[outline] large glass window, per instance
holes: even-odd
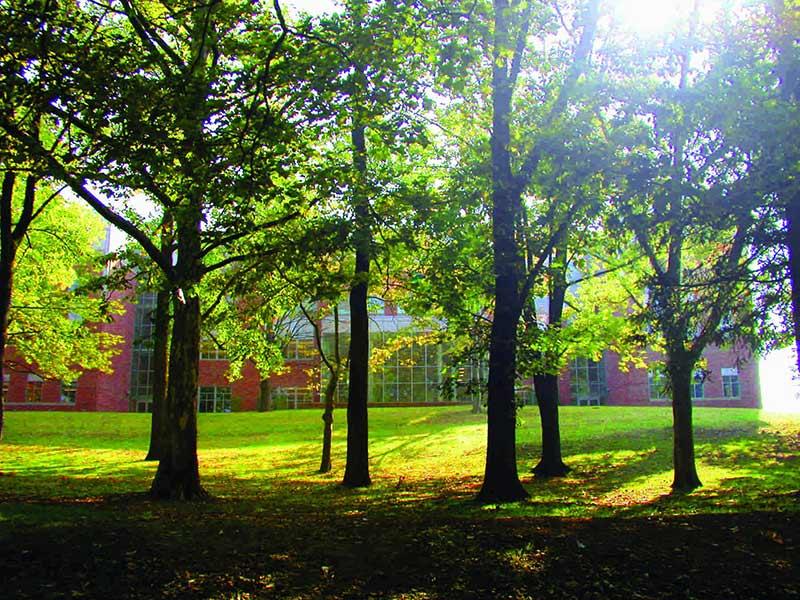
[[[427,344],[408,341],[387,356],[381,366],[374,366],[370,376],[370,402],[377,403],[416,403],[435,402],[440,400],[441,373],[443,368],[443,358],[440,344]],[[393,341],[395,334],[385,334],[375,331],[371,336],[371,346],[375,348],[385,347]]]
[[[576,399],[576,403],[580,405],[601,404],[607,393],[604,358],[597,362],[587,358],[577,358],[571,362],[570,371],[570,388],[572,397]]]
[[[274,391],[275,403],[280,408],[289,408],[294,409],[313,403],[314,399],[313,390],[307,387],[277,387]]]
[[[294,339],[287,344],[284,355],[286,360],[297,361],[309,361],[315,359],[318,355],[315,343],[313,339]]]
[[[456,367],[455,380],[455,399],[458,401],[468,401],[473,402],[481,400],[482,395],[488,376],[488,368],[485,362],[480,360],[476,360],[468,364],[463,364]]]
[[[397,334],[393,332],[372,331],[370,335],[370,348],[375,349],[384,349],[381,364],[372,364],[369,375],[369,403],[417,403],[436,402],[447,399],[465,400],[463,396],[467,394],[465,381],[464,389],[458,387],[459,394],[442,395],[440,388],[442,384],[442,372],[448,367],[441,344],[418,343],[410,340],[393,349],[392,342],[397,340]],[[336,396],[336,401],[344,404],[347,400],[347,371],[341,377]],[[329,354],[333,348],[333,336],[327,335],[323,339],[323,346]],[[344,337],[340,343],[342,355],[346,357],[349,340]],[[322,390],[329,379],[327,369],[322,366]],[[476,372],[475,379],[480,376]]]
[[[201,386],[199,389],[198,408],[199,412],[212,412],[216,413],[227,412],[231,412],[232,408],[231,395],[231,391],[230,387],[220,386]]]
[[[141,293],[135,307],[134,326],[132,350],[130,396],[133,407],[137,412],[147,412],[151,411],[152,393],[152,385],[154,376],[153,367],[153,346],[154,324],[153,319],[156,302],[156,294],[152,292]]]
[[[722,368],[723,397],[728,398],[740,398],[740,386],[738,369],[734,368]]]

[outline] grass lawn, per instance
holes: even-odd
[[[5,438],[0,444],[0,598],[31,597],[362,598],[549,597],[623,598],[800,597],[800,496],[800,415],[774,415],[753,410],[700,408],[695,411],[698,470],[705,487],[689,495],[671,496],[671,417],[668,408],[563,407],[562,432],[565,460],[573,469],[567,478],[539,481],[530,474],[539,450],[538,413],[532,406],[521,411],[518,433],[520,473],[532,499],[507,506],[481,506],[471,501],[480,486],[484,460],[485,416],[470,414],[468,407],[376,409],[370,411],[372,488],[351,491],[339,485],[344,467],[344,425],[335,429],[334,472],[317,475],[322,425],[319,411],[199,415],[201,480],[214,499],[187,505],[152,502],[145,496],[156,465],[141,461],[147,449],[149,416],[134,414],[7,413]]]

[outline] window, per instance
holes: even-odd
[[[77,381],[66,382],[62,381],[61,384],[61,402],[68,404],[75,404],[76,400],[77,392]]]
[[[42,402],[42,387],[43,383],[42,378],[34,374],[29,374],[28,376],[25,393],[25,402]]]
[[[301,405],[311,404],[314,399],[311,388],[303,387],[278,387],[275,391],[276,400],[279,407],[293,408],[297,408]]]
[[[437,402],[443,400],[440,393],[441,377],[445,364],[442,345],[434,343],[419,343],[413,340],[407,342],[386,354],[382,364],[373,366],[370,374],[369,401],[373,403],[414,403]],[[384,348],[391,343],[396,333],[372,332],[370,336],[370,345],[374,348]]]
[[[649,397],[651,401],[668,400],[667,387],[668,381],[662,365],[649,368],[648,373]]]
[[[10,374],[4,372],[2,380],[2,398],[5,399],[8,393],[10,380]]]
[[[738,370],[737,368],[722,368],[723,397],[728,398],[740,398],[740,386]]]
[[[147,412],[151,411],[152,391],[152,385],[154,373],[153,364],[153,336],[154,332],[153,313],[155,309],[157,295],[153,292],[145,292],[140,295],[135,308],[133,340],[132,346],[130,396],[133,410],[140,412]]]
[[[231,391],[230,387],[216,386],[201,386],[199,390],[198,408],[199,412],[219,413],[224,412],[231,412],[232,408],[231,395]]]
[[[694,371],[692,382],[690,390],[690,394],[692,399],[704,399],[704,381],[705,379],[704,372],[699,369]]]
[[[607,392],[604,359],[597,362],[586,358],[576,358],[570,365],[570,390],[578,405],[600,404]]]
[[[221,348],[213,339],[207,338],[201,341],[200,352],[200,359],[205,360],[227,360],[227,354],[224,348]]]
[[[317,351],[315,343],[313,339],[296,339],[289,342],[286,347],[285,354],[286,360],[303,361],[313,360],[317,355]]]

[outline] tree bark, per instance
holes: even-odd
[[[319,471],[321,473],[331,472],[332,466],[331,452],[332,446],[332,438],[334,418],[334,398],[338,382],[339,372],[337,368],[330,372],[330,378],[326,386],[324,394],[324,402],[325,406],[322,418],[324,424],[323,433],[323,440],[321,460]]]
[[[516,461],[516,408],[515,395],[517,327],[521,313],[520,292],[521,252],[515,234],[515,225],[520,202],[520,192],[514,183],[509,150],[511,142],[510,127],[511,104],[514,80],[507,70],[507,52],[509,45],[508,3],[503,0],[494,0],[495,23],[492,86],[492,114],[493,118],[491,140],[492,192],[492,216],[495,284],[495,306],[490,338],[487,413],[487,448],[484,481],[477,498],[480,502],[503,502],[523,499],[529,496],[519,480]]]
[[[565,475],[571,470],[563,461],[562,457],[559,418],[559,398],[558,375],[545,373],[534,377],[534,384],[540,416],[542,445],[540,462],[532,470],[539,477],[556,477]],[[561,328],[563,312],[567,289],[567,263],[568,239],[566,235],[555,249],[551,266],[552,287],[550,291],[548,307],[548,328]],[[551,361],[556,361],[558,357],[550,356]]]
[[[331,375],[324,393],[324,400],[325,406],[322,418],[324,424],[322,453],[319,473],[326,473],[331,471],[332,465],[331,453],[335,403],[335,396],[342,367],[341,354],[339,346],[340,342],[340,327],[338,307],[334,304],[332,312],[334,328],[333,347],[333,360],[332,364],[326,355],[323,347],[321,330],[317,322],[312,321],[315,334],[315,340],[322,360]]]
[[[5,353],[8,331],[8,325],[13,288],[14,265],[19,244],[26,236],[34,216],[34,206],[38,179],[30,175],[26,177],[22,207],[17,222],[13,225],[13,199],[16,182],[16,173],[12,171],[5,171],[0,192],[0,378],[2,378]],[[0,391],[0,440],[2,439],[4,428],[4,397]]]
[[[261,412],[273,411],[274,407],[271,382],[269,377],[265,377],[260,380],[259,387],[259,392],[257,410]]]
[[[668,356],[667,371],[670,381],[672,392],[673,426],[673,460],[674,476],[672,488],[675,492],[689,492],[702,485],[696,470],[692,418],[691,389],[694,361],[681,356]]]
[[[498,304],[493,321],[490,342],[487,419],[487,450],[484,480],[477,499],[482,502],[507,502],[521,500],[529,496],[519,480],[516,457],[516,405],[514,392],[516,375],[516,330],[520,313],[504,303],[508,294],[501,281],[498,285]]]
[[[559,416],[559,401],[558,376],[549,374],[534,375],[534,384],[540,416],[542,440],[541,457],[537,465],[533,468],[533,472],[540,477],[557,477],[566,475],[571,469],[563,462],[561,447]]]
[[[482,414],[483,410],[482,401],[483,401],[482,394],[481,390],[479,389],[472,392],[473,396],[472,406],[471,411],[472,414]]]
[[[16,253],[17,245],[13,235],[12,224],[13,191],[16,177],[14,172],[6,171],[3,178],[0,202],[0,380],[4,373],[4,360],[8,328],[8,323],[13,285],[13,269]],[[0,439],[2,439],[4,428],[4,395],[0,389]]]
[[[169,307],[170,295],[168,291],[162,290],[157,293],[154,317],[153,354],[153,380],[150,446],[145,461],[158,460],[167,441],[168,419],[167,403],[169,352],[170,320]]]
[[[357,122],[353,126],[352,136],[354,167],[357,178],[355,205],[356,230],[355,239],[355,274],[349,297],[351,320],[348,402],[347,413],[347,456],[343,484],[353,487],[370,486],[368,451],[368,413],[367,408],[368,388],[369,334],[367,303],[371,237],[368,208],[364,194],[363,183],[366,172],[366,154],[365,127]]]
[[[167,403],[168,425],[167,442],[160,457],[158,469],[151,488],[151,495],[160,499],[189,500],[207,496],[200,483],[197,455],[197,404],[200,337],[200,305],[198,296],[191,295],[185,298],[177,297],[173,303],[174,316],[170,352]]]

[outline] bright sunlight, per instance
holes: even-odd
[[[652,37],[662,34],[671,30],[680,22],[687,19],[696,7],[699,11],[701,23],[712,23],[720,12],[729,10],[736,11],[741,7],[741,3],[735,0],[611,0],[609,7],[611,17],[614,23],[625,29],[645,37]]]

